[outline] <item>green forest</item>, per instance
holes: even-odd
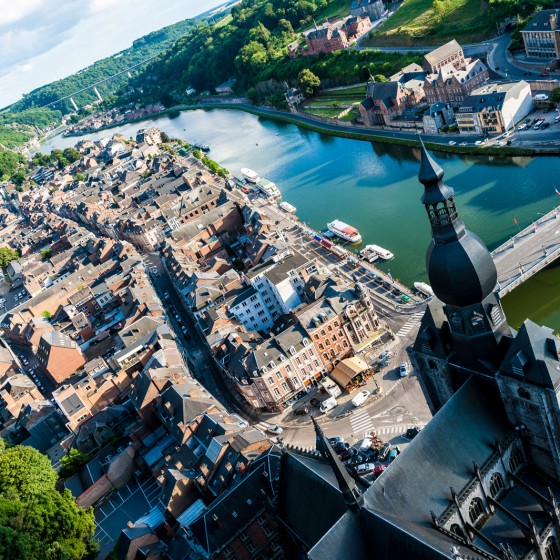
[[[150,64],[132,81],[132,85],[143,86],[143,97],[155,101],[162,101],[166,106],[186,100],[184,92],[190,85],[199,91],[210,90],[231,77],[236,77],[236,90],[247,93],[253,102],[266,100],[278,105],[283,97],[283,81],[296,85],[299,73],[304,69],[309,69],[320,78],[324,86],[343,85],[367,80],[370,74],[390,74],[409,62],[416,61],[418,57],[394,53],[381,53],[376,51],[358,52],[351,49],[330,54],[289,59],[286,46],[296,40],[304,44],[303,36],[293,30],[307,28],[326,13],[348,9],[348,2],[340,0],[278,0],[273,3],[267,0],[245,0],[231,9],[231,18],[227,24],[218,26],[202,25],[187,34]],[[123,97],[129,101],[137,100],[140,94],[133,94]]]

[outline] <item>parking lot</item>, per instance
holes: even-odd
[[[113,549],[122,529],[126,528],[129,521],[134,522],[147,513],[155,506],[163,507],[160,501],[161,489],[155,480],[151,478],[141,478],[137,480],[132,480],[122,488],[99,502],[94,511],[95,515],[96,528],[95,537],[100,543],[100,551],[99,558],[105,558]]]

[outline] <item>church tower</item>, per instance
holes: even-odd
[[[432,232],[432,239],[427,252],[426,263],[430,284],[436,297],[430,304],[420,327],[419,335],[411,352],[411,358],[430,398],[433,411],[438,410],[472,373],[494,379],[512,336],[497,294],[497,271],[492,258],[486,246],[475,234],[467,230],[457,211],[453,189],[443,182],[443,170],[429,155],[425,147],[421,143],[421,164],[418,179],[424,186],[422,202],[426,209]]]

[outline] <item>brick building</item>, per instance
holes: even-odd
[[[521,32],[527,57],[532,57],[544,59],[560,59],[560,10],[556,9],[551,10],[542,10],[536,13]]]
[[[53,330],[42,334],[37,351],[37,358],[41,364],[48,372],[56,383],[61,383],[81,368],[86,362],[79,347],[68,336]]]

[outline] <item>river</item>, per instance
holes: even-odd
[[[326,136],[287,124],[265,119],[241,111],[216,109],[187,111],[174,118],[164,117],[144,123],[137,123],[82,137],[92,139],[110,136],[117,132],[130,136],[143,126],[156,126],[170,135],[192,142],[207,143],[211,148],[210,157],[240,177],[241,167],[249,167],[276,183],[285,200],[296,206],[299,218],[315,229],[324,229],[328,221],[337,218],[352,224],[360,230],[365,243],[375,243],[393,251],[395,259],[380,266],[406,284],[427,279],[424,259],[430,236],[428,220],[420,201],[422,188],[417,179],[420,153],[417,149]],[[560,203],[555,187],[560,190],[560,157],[515,158],[475,157],[436,153],[435,157],[445,171],[444,180],[454,188],[459,211],[468,228],[475,232],[493,249],[515,233]],[[517,329],[526,317],[560,331],[560,263],[545,270],[504,298],[503,303],[510,323]],[[80,139],[58,137],[46,141],[40,151],[72,146]]]

